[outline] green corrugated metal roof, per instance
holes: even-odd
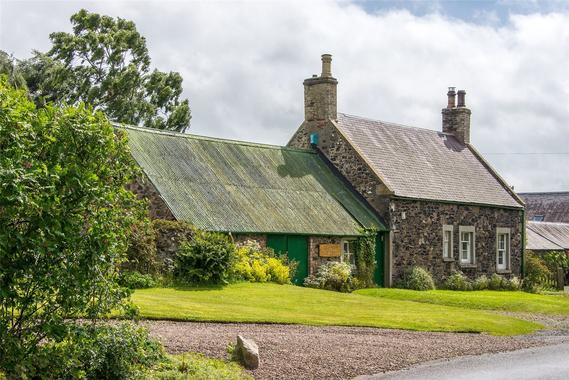
[[[368,209],[327,166],[318,155],[310,151],[258,144],[217,139],[124,126],[128,134],[132,155],[155,186],[177,219],[190,222],[200,228],[211,231],[333,235],[357,235],[361,226],[385,229],[373,212]]]

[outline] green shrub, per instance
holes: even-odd
[[[371,287],[375,285],[374,279],[374,275],[377,263],[376,264],[375,254],[377,231],[373,228],[368,230],[363,230],[361,235],[356,241],[355,263],[356,267],[356,271],[355,276],[362,287]]]
[[[34,366],[28,370],[29,377],[37,378],[77,379],[82,378],[91,380],[120,379],[132,379],[139,378],[147,369],[151,368],[166,359],[162,346],[159,342],[150,338],[147,330],[136,326],[131,323],[122,323],[114,326],[106,325],[80,325],[70,327],[69,334],[62,340],[58,342],[51,341],[42,346],[38,355],[34,361]]]
[[[493,273],[490,278],[489,280],[488,287],[490,290],[503,290],[505,287],[505,281],[508,281],[503,277],[501,276],[496,273]]]
[[[233,269],[233,278],[237,280],[243,280],[253,282],[275,282],[281,284],[290,283],[292,271],[286,256],[276,256],[271,248],[262,249],[256,241],[248,241],[238,247],[236,251],[236,260]]]
[[[157,267],[162,274],[168,277],[173,277],[175,266],[175,259],[176,253],[183,242],[191,241],[196,233],[196,228],[192,225],[183,221],[175,221],[160,219],[153,219],[152,226],[155,233],[156,255]]]
[[[235,259],[235,246],[225,234],[211,232],[198,231],[190,242],[183,242],[176,253],[174,274],[177,280],[185,283],[196,284],[210,283],[211,284],[220,284],[228,282],[231,270]]]
[[[142,274],[137,271],[125,271],[120,274],[119,280],[119,284],[125,287],[132,289],[140,289],[156,287],[157,284],[152,275],[148,274]]]
[[[472,282],[462,273],[462,272],[458,271],[451,274],[446,280],[444,284],[444,288],[451,290],[458,290],[463,291],[472,290],[473,286]]]
[[[554,285],[551,281],[553,275],[545,263],[544,260],[532,252],[527,252],[525,256],[525,276],[523,284],[524,289],[530,291],[535,291],[552,288]]]
[[[430,273],[425,269],[421,267],[415,266],[405,272],[402,279],[399,284],[401,288],[402,287],[407,289],[424,291],[427,290],[431,290],[435,289],[435,285],[432,277]]]
[[[356,286],[360,284],[356,279],[351,276],[351,269],[350,264],[338,262],[327,262],[327,263],[320,265],[316,274],[308,277],[304,280],[304,286],[308,287],[345,292],[350,292],[356,289]]]
[[[510,280],[507,280],[508,291],[509,290],[516,291],[521,289],[522,285],[522,284],[521,280],[517,277],[513,276]]]
[[[127,255],[128,259],[124,266],[129,270],[144,273],[153,273],[157,270],[156,253],[156,234],[152,224],[148,218],[141,218],[143,219],[132,226],[128,240],[128,246]]]
[[[489,285],[489,280],[487,276],[486,275],[482,275],[478,277],[473,281],[472,286],[473,290],[484,290],[488,289]]]

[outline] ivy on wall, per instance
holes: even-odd
[[[374,273],[376,268],[375,251],[377,230],[373,229],[364,229],[361,236],[356,241],[356,246],[355,259],[357,272],[356,275],[363,287],[372,287],[375,285],[374,280]]]

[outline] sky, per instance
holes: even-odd
[[[338,80],[338,108],[340,112],[434,130],[441,130],[441,110],[446,104],[447,86],[467,90],[466,103],[472,111],[471,142],[516,191],[569,191],[569,1],[400,1],[206,1],[26,1],[0,0],[0,48],[19,58],[28,58],[34,49],[44,52],[50,48],[49,32],[71,30],[69,17],[81,8],[134,21],[147,42],[153,66],[163,71],[179,71],[183,77],[184,96],[189,99],[192,112],[191,133],[209,136],[285,145],[303,120],[303,79],[320,72],[320,54],[333,54],[332,72]]]

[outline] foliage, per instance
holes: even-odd
[[[473,290],[484,290],[488,289],[489,285],[489,280],[487,276],[486,275],[482,275],[478,277],[473,281],[472,286]]]
[[[72,33],[58,32],[49,35],[53,47],[45,54],[36,52],[34,57],[22,65],[32,95],[41,104],[44,100],[74,104],[81,102],[85,102],[106,113],[110,119],[118,122],[138,125],[142,124],[147,127],[180,131],[187,129],[191,118],[188,100],[180,100],[182,79],[181,74],[174,72],[167,73],[150,69],[151,62],[144,37],[140,35],[132,21],[91,13],[83,9],[71,16]]]
[[[124,271],[120,273],[119,283],[123,286],[132,289],[139,289],[155,287],[157,284],[152,275],[150,274],[142,274],[137,271]]]
[[[191,241],[182,243],[176,253],[174,273],[177,279],[183,282],[193,284],[209,283],[214,284],[222,284],[227,283],[230,277],[230,272],[235,260],[235,246],[225,234],[202,231],[197,231]]]
[[[414,266],[410,269],[405,271],[402,279],[399,286],[406,289],[425,291],[423,290],[431,290],[435,289],[435,285],[431,274],[425,269],[418,266]]]
[[[152,222],[147,218],[141,218],[141,220],[132,225],[129,235],[127,255],[128,260],[124,265],[127,269],[144,273],[153,273],[157,270],[156,253],[156,234],[154,230]]]
[[[247,241],[245,244],[238,246],[236,252],[236,260],[233,268],[233,272],[232,276],[237,280],[243,280],[253,282],[275,282],[281,284],[290,283],[291,277],[291,269],[288,264],[287,256],[276,256],[271,248],[262,249],[256,241]]]
[[[556,287],[552,281],[553,275],[543,260],[533,252],[526,252],[525,259],[525,274],[523,288],[529,291],[537,291],[543,289],[547,289]]]
[[[126,134],[114,130],[102,113],[95,112],[83,105],[59,108],[49,105],[37,111],[24,91],[11,89],[5,77],[0,79],[0,208],[0,342],[0,368],[10,374],[20,365],[27,362],[37,349],[40,342],[61,337],[65,332],[63,319],[80,315],[89,318],[100,316],[119,306],[127,294],[126,290],[117,284],[119,266],[126,258],[128,231],[133,223],[143,212],[139,202],[126,188],[136,174],[136,168],[127,147]]]
[[[343,293],[290,285],[240,282],[222,286],[207,286],[188,288],[157,288],[136,290],[132,296],[134,303],[139,307],[141,318],[198,321],[301,324],[305,325],[360,326],[430,331],[486,332],[495,335],[503,335],[529,333],[541,327],[537,324],[502,315],[461,307],[448,307],[423,303],[422,298],[427,299],[440,291],[419,292],[406,290],[375,288],[358,290],[352,293]],[[531,305],[539,309],[539,304],[545,304],[545,311],[550,306],[569,314],[569,298],[539,296]],[[364,291],[400,292],[410,293],[418,302],[367,296]],[[529,295],[521,292],[485,292],[496,299],[497,305],[504,305],[512,294],[515,308],[527,304],[517,300],[518,295]],[[465,292],[441,291],[451,295],[456,294],[459,301],[467,302],[481,292]],[[555,304],[548,303],[547,299],[551,299]]]
[[[558,270],[565,272],[569,270],[569,255],[564,252],[555,251],[546,252],[543,256],[543,260],[549,269],[552,273],[557,273]]]
[[[161,363],[143,378],[150,380],[185,380],[189,379],[198,380],[209,380],[213,379],[220,380],[253,380],[253,378],[244,371],[237,363],[227,362],[217,359],[212,359],[196,353],[187,353],[185,354],[168,356],[168,361]]]
[[[345,292],[350,292],[354,290],[359,286],[359,282],[355,278],[351,276],[351,267],[348,263],[334,262],[328,262],[319,266],[316,275],[311,275],[304,280],[304,286],[308,287]]]
[[[51,341],[41,346],[38,353],[29,367],[21,374],[33,378],[76,379],[79,378],[93,380],[116,379],[135,379],[152,367],[166,359],[163,349],[160,343],[150,338],[146,329],[138,327],[131,323],[123,323],[112,326],[91,324],[68,326],[69,332],[62,341]]]
[[[18,65],[18,62],[14,58],[14,57],[5,52],[0,49],[0,75],[7,75],[8,84],[15,88],[27,90],[27,86],[26,81]]]
[[[356,272],[356,276],[360,282],[362,287],[371,287],[375,285],[374,277],[374,273],[377,265],[375,257],[377,230],[373,229],[367,229],[362,231],[362,235],[356,240],[356,250],[355,254]]]
[[[473,290],[473,285],[469,279],[460,271],[456,271],[451,274],[446,280],[444,284],[445,289],[452,290]]]

